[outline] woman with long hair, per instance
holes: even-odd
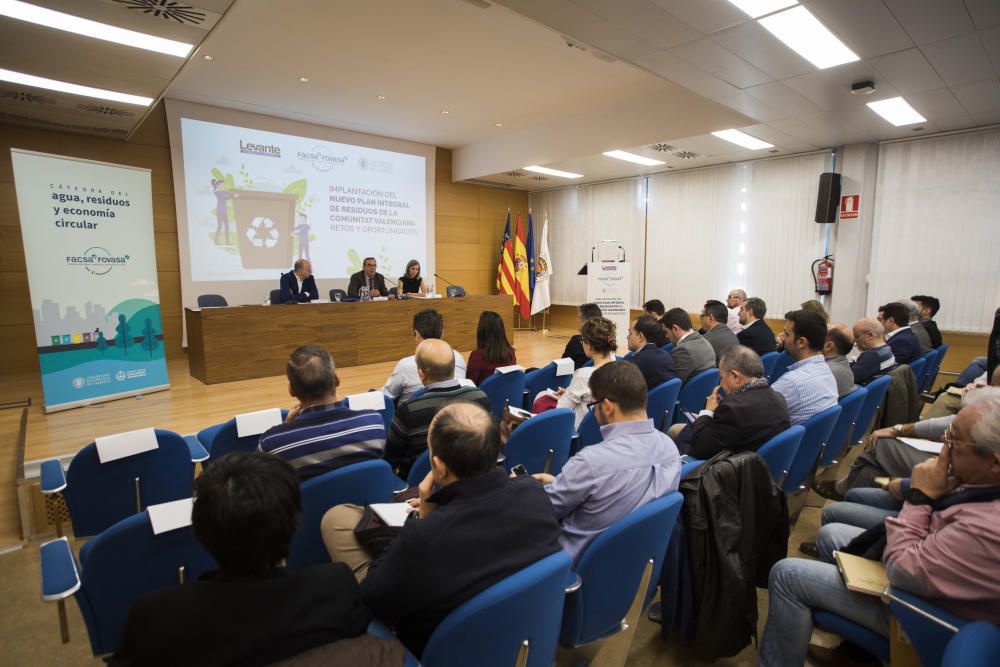
[[[615,360],[615,352],[617,348],[615,324],[605,317],[593,317],[585,321],[580,328],[581,343],[586,356],[593,361],[593,365],[581,367],[575,371],[568,387],[557,391],[555,402],[550,395],[538,395],[532,410],[537,413],[556,407],[573,409],[575,416],[575,428],[578,428],[588,411],[587,403],[591,400],[589,385],[590,377],[596,369]]]
[[[397,282],[397,293],[400,297],[406,294],[411,294],[424,295],[423,281],[420,275],[421,267],[418,260],[412,259],[407,263],[404,275],[399,278]]]
[[[484,380],[493,374],[497,367],[515,364],[516,358],[514,349],[508,341],[503,320],[499,314],[493,311],[483,311],[480,316],[477,328],[477,348],[471,352],[467,366],[466,377],[478,385]]]

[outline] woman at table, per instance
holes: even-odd
[[[477,348],[471,352],[467,366],[466,377],[478,385],[493,374],[496,368],[516,363],[515,351],[508,341],[503,320],[499,314],[493,311],[483,311],[480,316],[477,328]]]
[[[572,409],[575,415],[575,430],[589,411],[588,404],[591,399],[589,384],[590,377],[596,369],[617,359],[614,353],[617,347],[615,324],[605,317],[595,317],[586,320],[580,327],[581,343],[586,356],[593,361],[593,365],[581,367],[575,371],[568,387],[558,389],[556,393],[558,398],[554,399],[548,395],[540,394],[533,404],[533,412],[537,414],[556,407]]]
[[[404,276],[400,277],[397,282],[397,292],[399,297],[409,294],[413,294],[423,296],[425,292],[422,279],[420,275],[421,268],[419,262],[414,259],[407,263]]]

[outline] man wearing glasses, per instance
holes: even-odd
[[[533,476],[543,483],[562,528],[559,541],[563,549],[576,561],[590,542],[617,520],[637,508],[678,488],[680,469],[679,453],[672,440],[656,429],[646,413],[647,387],[639,368],[629,362],[618,361],[606,364],[594,371],[589,380],[592,401],[588,404],[601,428],[603,441],[583,449],[567,462],[558,476],[541,473]]]
[[[852,369],[855,384],[864,385],[875,377],[891,372],[897,365],[892,350],[885,341],[883,325],[875,318],[864,318],[857,321],[853,326],[853,333],[856,347],[862,352],[852,364]]]
[[[740,321],[739,315],[743,305],[747,298],[746,292],[741,289],[733,289],[729,291],[726,300],[726,304],[728,311],[727,321],[726,323],[728,327],[734,334],[742,331],[743,327]]]

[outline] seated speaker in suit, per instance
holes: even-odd
[[[705,408],[693,423],[687,426],[677,425],[671,428],[679,430],[673,436],[680,449],[699,459],[708,459],[724,450],[735,452],[756,450],[771,438],[788,428],[790,424],[786,402],[783,396],[770,388],[764,374],[763,364],[758,354],[744,346],[735,346],[725,353],[719,363],[720,384],[707,399]],[[725,393],[725,397],[720,397],[720,387]]]
[[[909,309],[904,303],[894,302],[879,307],[878,320],[884,327],[886,341],[893,353],[894,358],[898,364],[910,364],[921,356],[921,346],[915,335],[911,330],[909,324]]]
[[[698,373],[716,366],[715,350],[707,340],[694,330],[689,314],[683,308],[672,308],[661,318],[660,323],[674,347],[671,353],[677,376],[684,382]]]
[[[633,320],[629,329],[627,340],[629,349],[633,354],[629,360],[639,368],[646,382],[648,391],[677,376],[671,354],[661,349],[654,343],[662,334],[662,328],[656,319],[646,314]]]
[[[775,334],[764,321],[766,313],[766,303],[760,298],[753,297],[746,300],[741,307],[739,317],[743,328],[737,335],[740,344],[751,348],[760,355],[775,351],[777,347]]]
[[[728,312],[725,304],[717,300],[709,300],[705,304],[701,313],[701,336],[707,340],[714,349],[717,363],[726,351],[739,344],[736,334],[732,332],[727,325]]]
[[[388,289],[386,285],[384,276],[377,272],[377,263],[375,257],[366,257],[363,262],[363,269],[351,276],[347,292],[350,297],[359,297],[361,287],[368,286],[371,297],[388,296]]]
[[[315,280],[312,274],[311,261],[299,258],[293,265],[293,270],[281,276],[280,287],[280,298],[279,303],[300,303],[318,299],[319,295]]]

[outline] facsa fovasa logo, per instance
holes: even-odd
[[[297,156],[299,160],[309,162],[318,171],[325,172],[331,170],[334,166],[343,165],[348,161],[347,156],[336,155],[327,147],[320,145],[308,151],[298,151]]]
[[[104,275],[110,272],[113,267],[127,264],[130,259],[129,255],[114,255],[105,248],[96,246],[87,249],[80,255],[66,256],[66,264],[84,267],[89,273],[96,275]]]

